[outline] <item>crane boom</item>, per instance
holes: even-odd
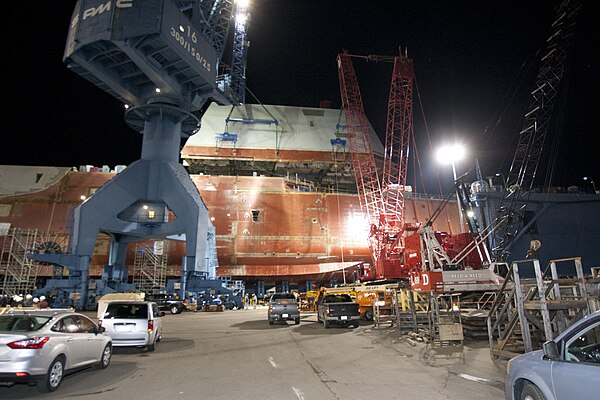
[[[371,61],[393,61],[393,71],[388,106],[385,150],[381,180],[371,145],[370,130],[364,110],[361,94],[352,63],[351,55],[345,53],[338,56],[338,68],[343,109],[346,115],[350,151],[362,209],[367,215],[371,230],[369,240],[375,266],[375,277],[382,278],[405,277],[409,274],[403,270],[402,249],[402,237],[405,229],[404,212],[409,145],[413,129],[412,104],[412,92],[414,76],[413,61],[406,56],[392,57],[371,56],[359,57]]]
[[[222,60],[227,45],[227,41],[232,19],[234,19],[234,32],[232,46],[231,66],[227,68],[231,71],[218,76],[215,97],[212,99],[221,104],[232,104],[237,105],[245,103],[245,69],[249,42],[247,36],[248,6],[247,2],[228,0],[175,0],[175,3],[180,9],[199,29],[202,36],[215,48],[217,55],[217,61],[216,70],[225,70]],[[208,96],[202,99],[199,108],[203,110],[205,105],[209,100]]]
[[[412,94],[414,75],[413,61],[406,57],[396,57],[394,61],[393,75],[388,105],[385,153],[383,171],[383,200],[386,217],[385,222],[387,230],[395,230],[402,229],[404,225],[405,191],[409,150],[409,142],[412,135],[413,124],[412,101]]]
[[[207,38],[216,49],[219,59],[222,58],[225,50],[227,38],[230,27],[230,21],[233,16],[234,0],[179,0],[175,1],[182,6],[186,6],[190,8],[197,8],[193,15],[197,18],[202,35]]]
[[[345,115],[348,134],[349,148],[353,165],[361,207],[366,214],[372,233],[376,231],[382,208],[381,197],[381,187],[377,167],[373,153],[370,138],[370,128],[365,113],[359,86],[350,55],[345,53],[338,55],[337,59],[342,105]],[[377,261],[381,250],[380,245],[375,235],[369,235],[370,246],[373,251],[373,258]]]
[[[499,208],[494,222],[498,227],[495,234],[492,248],[495,259],[500,260],[505,260],[509,253],[510,247],[521,225],[531,189],[533,188],[548,131],[552,113],[565,71],[568,57],[568,50],[574,29],[575,19],[580,8],[580,2],[576,0],[565,0],[558,7],[556,20],[551,24],[552,28],[541,63],[536,80],[534,89],[531,93],[529,107],[524,117],[523,127],[519,134],[519,139],[506,183],[506,193]]]
[[[505,262],[512,244],[523,222],[530,192],[533,188],[550,122],[551,116],[565,71],[568,56],[567,52],[574,29],[574,22],[580,7],[580,0],[564,0],[557,9],[557,15],[552,28],[536,79],[535,87],[531,94],[529,108],[525,115],[523,127],[519,134],[519,139],[506,184],[505,192],[493,222],[484,229],[480,229],[478,221],[472,217],[468,219],[472,240],[450,259],[444,246],[440,242],[431,228],[431,222],[440,212],[435,212],[432,218],[419,232],[421,239],[421,271],[414,272],[411,276],[411,283],[414,290],[437,291],[478,291],[496,289],[501,281],[502,272],[509,269]],[[461,178],[455,182],[461,211],[465,212],[473,209],[468,191]],[[461,265],[474,250],[478,251],[483,268],[470,270]],[[476,168],[478,181],[483,180],[477,161]],[[487,243],[490,239],[493,257],[489,257]]]

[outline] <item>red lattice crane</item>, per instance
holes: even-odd
[[[367,217],[370,227],[369,242],[375,267],[374,271],[369,271],[362,279],[395,278],[405,278],[409,273],[403,267],[403,244],[402,239],[407,228],[404,218],[405,198],[409,145],[413,133],[412,94],[414,75],[413,61],[406,56],[389,57],[373,56],[356,56],[345,53],[337,57],[342,105],[346,118],[349,146],[361,207]],[[393,61],[393,71],[388,106],[384,160],[381,176],[372,150],[370,128],[365,114],[360,90],[352,62],[352,58],[360,58],[369,61]]]

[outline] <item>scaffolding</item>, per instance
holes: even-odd
[[[33,291],[36,287],[36,282],[39,269],[39,264],[29,259],[26,255],[36,248],[37,240],[39,235],[37,230],[14,228],[9,228],[0,238],[1,245],[0,262],[0,278],[2,281],[2,287],[0,287],[0,294],[5,294],[10,296],[19,295],[24,295]]]
[[[577,257],[551,261],[543,273],[538,259],[530,259],[513,262],[506,279],[489,313],[487,320],[489,345],[492,358],[508,358],[540,348],[545,341],[552,340],[572,324],[590,312],[590,299],[587,292],[586,278],[583,273],[581,258]]]
[[[166,274],[168,254],[168,241],[155,241],[153,242],[140,242],[136,243],[134,263],[133,282],[137,289],[143,292],[152,293],[157,290],[166,286]]]

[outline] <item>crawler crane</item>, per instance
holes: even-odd
[[[421,254],[422,258],[411,276],[412,287],[417,290],[442,292],[455,291],[481,291],[498,289],[508,268],[506,262],[512,244],[527,228],[524,224],[526,209],[538,170],[553,110],[565,71],[568,55],[567,51],[573,34],[575,19],[580,8],[579,1],[565,0],[558,8],[540,65],[534,88],[531,93],[529,108],[525,114],[523,128],[519,133],[519,139],[502,199],[493,219],[486,227],[486,213],[479,210],[472,202],[468,190],[460,178],[455,183],[462,211],[466,216],[472,239],[459,253],[452,257],[447,254],[447,246],[440,245],[441,238],[430,229],[431,223],[427,223],[420,231]],[[475,249],[480,254],[481,268],[464,262]],[[475,201],[479,195],[475,193]]]
[[[374,270],[366,269],[361,279],[398,278],[408,278],[408,271],[404,268],[403,251],[403,237],[405,232],[415,228],[406,224],[404,216],[405,200],[405,191],[409,146],[413,131],[412,98],[414,75],[413,61],[406,54],[393,57],[371,56],[357,56],[344,53],[338,55],[337,59],[342,105],[346,119],[350,151],[362,210],[366,214],[370,228],[369,240],[374,266]],[[385,150],[381,177],[372,151],[370,139],[370,129],[365,113],[358,83],[351,58],[379,62],[393,62],[393,73],[388,105]]]

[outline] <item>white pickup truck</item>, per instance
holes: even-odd
[[[268,305],[268,319],[269,325],[273,325],[275,321],[282,320],[280,321],[294,320],[295,324],[300,324],[300,316],[298,308],[298,304],[295,296],[291,293],[276,293],[271,296]]]

